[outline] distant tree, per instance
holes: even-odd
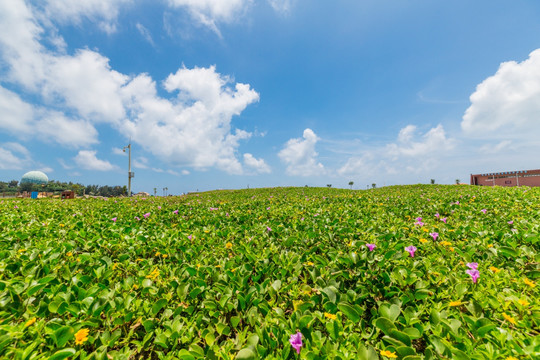
[[[332,187],[332,184],[327,184],[327,187],[330,188]]]
[[[22,191],[31,192],[34,188],[34,184],[29,182],[25,182],[20,185],[20,191]]]
[[[435,179],[431,179],[431,183],[432,185],[435,184]]]
[[[352,187],[354,183],[355,182],[351,181],[350,180],[349,185],[352,191]]]
[[[0,191],[4,191],[8,186],[8,184],[4,182],[0,182]]]
[[[8,187],[12,188],[16,188],[18,185],[18,181],[16,180],[11,180],[9,183]]]
[[[372,188],[376,188],[376,183],[372,183]]]
[[[461,181],[459,180],[461,179],[457,179],[455,180],[456,184],[458,184],[459,185]]]

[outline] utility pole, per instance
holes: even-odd
[[[131,180],[134,176],[134,172],[131,172],[131,143],[129,143],[128,146],[126,146],[123,148],[123,152],[125,152],[127,147],[127,150],[128,148],[128,197],[132,196],[131,195]]]

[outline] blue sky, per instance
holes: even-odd
[[[167,188],[170,193],[229,188],[286,186],[322,186],[347,187],[350,180],[358,190],[370,185],[429,183],[432,178],[438,183],[468,182],[471,173],[539,168],[540,143],[540,2],[533,0],[500,1],[366,0],[319,1],[297,0],[52,0],[34,1],[14,0],[0,2],[0,180],[18,179],[28,170],[41,170],[54,180],[106,185],[126,185],[128,159],[121,149],[132,141],[133,192]]]

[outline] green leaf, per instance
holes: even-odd
[[[271,285],[273,289],[277,292],[279,291],[282,285],[281,281],[280,280],[276,280],[271,284],[273,285]]]
[[[152,306],[151,313],[154,316],[164,307],[166,306],[168,302],[166,299],[162,298],[163,299],[160,299]]]
[[[487,325],[480,327],[477,331],[477,332],[480,337],[484,337],[487,333],[496,328],[496,325],[492,324],[488,325]]]
[[[335,291],[332,288],[328,287],[321,290],[321,292],[323,292],[333,304],[334,303],[336,302],[336,295]]]
[[[389,336],[393,338],[394,339],[401,341],[403,343],[408,346],[411,346],[411,340],[409,336],[406,333],[398,331],[399,330],[390,330]]]
[[[358,355],[358,360],[379,360],[379,357],[377,353],[373,347],[369,346],[366,348],[362,343],[359,347],[357,357]]]
[[[215,335],[213,333],[209,332],[210,333],[207,333],[205,337],[204,336],[206,342],[210,347],[214,344],[215,340]]]
[[[358,322],[360,320],[360,316],[356,310],[355,308],[354,308],[350,305],[342,302],[338,304],[338,309],[342,311],[350,320],[354,322]]]
[[[237,354],[236,359],[241,360],[253,360],[257,358],[257,357],[254,351],[248,348],[247,348],[240,350]]]
[[[517,251],[512,248],[508,247],[500,247],[499,246],[498,251],[507,257],[511,258],[515,258],[519,256],[518,255]]]
[[[75,349],[71,348],[68,348],[57,351],[47,360],[61,360],[67,358],[67,357],[75,355],[76,351]]]
[[[58,329],[54,332],[54,336],[56,344],[59,347],[63,347],[68,341],[74,337],[75,332],[73,328],[69,326],[63,326]]]
[[[388,319],[393,322],[397,319],[401,311],[400,307],[395,304],[391,304],[383,303],[379,308],[379,315]]]
[[[386,318],[382,318],[375,319],[375,326],[388,336],[392,330],[396,329],[394,323]]]
[[[450,350],[452,351],[452,359],[461,360],[470,360],[470,357],[462,351],[454,348],[454,349]]]

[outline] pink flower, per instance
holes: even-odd
[[[142,216],[145,218],[148,218],[151,214],[150,213],[146,213]]]
[[[173,214],[178,214],[179,212],[179,210],[175,210],[174,209]]]
[[[440,216],[439,212],[438,214],[437,212],[435,215],[436,218],[439,218]]]
[[[514,222],[511,220],[507,222],[508,224],[512,225]]]
[[[116,222],[117,221],[117,217],[113,217],[111,220],[114,222]]]
[[[158,206],[159,211],[161,208],[161,206]]]
[[[485,215],[487,213],[487,209],[482,209],[481,212],[483,212]]]
[[[300,354],[301,348],[303,345],[302,340],[302,336],[301,332],[298,331],[296,334],[291,335],[290,340],[289,340],[291,345],[297,352],[297,354]]]
[[[413,257],[414,257],[414,255],[417,250],[418,249],[414,246],[409,246],[404,249],[408,252],[409,252],[410,256]]]
[[[376,244],[368,244],[370,243],[366,244],[366,247],[370,250],[368,251],[372,251],[376,248]]]
[[[432,236],[435,241],[436,241],[439,235],[437,232],[433,232],[433,233],[428,234],[431,236]]]
[[[188,239],[191,240],[192,240],[192,235],[188,235]]]
[[[476,270],[478,269],[478,263],[468,263],[465,265],[471,269]]]
[[[140,218],[136,216],[135,217],[135,218],[138,222],[140,219]]]
[[[475,269],[468,269],[470,270],[466,270],[466,273],[471,276],[473,283],[476,283],[480,275],[479,271]]]
[[[267,226],[267,228],[266,228],[268,232],[271,232],[273,230],[271,228]]]
[[[440,220],[443,221],[446,225],[447,221],[447,218],[445,217]]]

